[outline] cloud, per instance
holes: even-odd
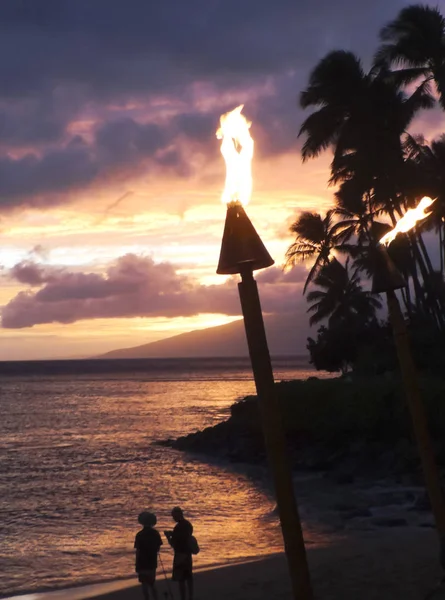
[[[276,284],[304,284],[308,274],[306,267],[301,263],[295,266],[292,270],[285,271],[279,267],[272,267],[259,272],[256,278],[259,283]]]
[[[24,260],[14,266],[10,272],[10,277],[19,282],[25,284],[32,286],[40,286],[50,281],[52,277],[53,269],[34,262],[31,260]]]
[[[91,155],[88,147],[79,138],[75,138],[67,146],[57,150],[49,152],[40,157],[30,153],[16,160],[8,156],[0,158],[0,204],[6,207],[13,207],[18,199],[33,198],[28,203],[35,204],[51,204],[55,201],[49,199],[53,193],[81,187],[93,181],[98,171],[98,167]],[[44,201],[34,200],[43,194],[47,195]]]
[[[41,286],[37,291],[20,291],[2,310],[2,327],[12,329],[29,327],[45,323],[71,323],[85,319],[132,317],[183,317],[206,313],[218,313],[230,315],[240,315],[240,306],[235,279],[231,279],[221,285],[204,286],[177,272],[171,263],[156,263],[150,258],[127,254],[108,267],[105,274],[73,272],[66,269],[50,268],[28,261],[19,263],[12,268],[9,274],[11,278],[31,286]],[[283,272],[276,267],[257,275],[263,309],[266,313],[288,312],[294,310],[302,291],[303,276]]]
[[[142,124],[128,118],[106,123],[99,127],[92,143],[88,143],[79,136],[75,136],[65,145],[40,154],[28,153],[18,158],[7,156],[0,157],[0,206],[4,209],[16,208],[20,205],[47,206],[68,201],[61,194],[78,190],[91,185],[114,169],[126,170],[131,174],[143,166],[147,173],[158,169],[166,169],[181,177],[187,176],[191,170],[183,152],[177,143],[177,138],[182,132],[177,129],[162,128],[154,124]]]
[[[334,48],[351,49],[369,58],[376,46],[378,29],[407,2],[380,0],[365,5],[349,0],[334,3],[330,0],[275,0],[228,0],[221,2],[202,0],[151,2],[144,0],[39,0],[2,0],[0,9],[0,150],[0,207],[4,210],[27,205],[44,207],[73,200],[73,193],[125,173],[166,171],[175,177],[191,177],[194,152],[210,161],[219,155],[214,136],[220,114],[247,100],[246,113],[254,122],[258,156],[263,157],[298,149],[297,135],[302,116],[296,100],[317,60]],[[77,126],[88,128],[88,134],[72,135]]]
[[[91,95],[119,95],[124,91],[156,91],[180,87],[191,79],[207,78],[228,80],[286,71],[330,49],[334,45],[368,47],[367,30],[373,35],[382,23],[395,15],[402,2],[378,0],[370,5],[357,4],[354,0],[344,0],[334,3],[329,0],[304,0],[297,3],[293,0],[252,0],[216,2],[201,0],[150,2],[143,0],[75,0],[47,0],[37,3],[33,0],[3,0],[0,6],[0,21],[2,32],[0,39],[1,55],[9,57],[0,66],[1,93],[6,96],[38,91],[54,84],[72,83],[86,85]]]
[[[167,136],[165,131],[157,125],[153,124],[140,124],[129,118],[119,120],[105,124],[97,131],[96,138],[96,149],[102,160],[106,164],[123,164],[130,163],[144,155],[152,156],[159,150],[165,147],[167,143]]]

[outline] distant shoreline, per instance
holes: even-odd
[[[227,366],[229,368],[237,367],[251,370],[249,357],[243,356],[236,357],[230,356],[196,357],[112,358],[59,359],[53,360],[46,359],[38,360],[0,361],[0,376],[25,375],[32,375],[85,374],[114,372],[143,372],[153,371],[161,367],[165,369],[172,367],[189,367],[201,370]],[[309,357],[302,355],[292,356],[275,356],[271,358],[273,364],[281,363],[286,364],[295,369],[310,369]]]

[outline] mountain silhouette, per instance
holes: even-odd
[[[100,356],[99,358],[172,358],[195,357],[223,357],[248,356],[248,352],[243,319],[224,325],[185,333],[150,343],[129,348],[114,350]],[[306,347],[308,334],[314,335],[309,328],[306,315],[292,314],[266,316],[264,320],[270,353],[273,356],[299,356],[308,354]]]

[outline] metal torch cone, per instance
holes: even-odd
[[[257,286],[252,271],[270,266],[274,263],[241,205],[233,202],[228,207],[217,274],[240,274],[242,280],[238,286],[249,352],[258,398],[266,450],[273,478],[275,493],[292,587],[294,600],[313,600],[310,578],[301,524],[293,487],[292,472],[288,456],[281,409],[276,395],[274,379]]]
[[[394,290],[406,287],[407,283],[402,275],[398,270],[388,253],[385,246],[378,244],[374,256],[374,274],[372,284],[372,293],[378,293],[387,292],[389,289]]]
[[[218,274],[238,274],[246,265],[252,271],[270,266],[275,263],[268,252],[246,213],[240,202],[233,202],[228,205],[219,261],[217,271]]]

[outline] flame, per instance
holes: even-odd
[[[398,233],[404,233],[412,229],[418,221],[423,219],[430,215],[431,211],[426,213],[425,210],[431,206],[435,200],[425,196],[420,201],[418,205],[413,209],[408,210],[402,218],[397,223],[393,230],[390,231],[380,239],[379,243],[383,245],[388,246],[395,238]]]
[[[244,205],[248,203],[252,190],[252,182],[251,163],[253,155],[254,143],[249,130],[251,125],[241,113],[244,105],[240,105],[232,111],[224,114],[220,118],[220,127],[216,133],[217,139],[222,139],[221,148],[221,152],[224,158],[226,165],[226,177],[224,190],[222,196],[222,202],[227,203],[239,201]]]

